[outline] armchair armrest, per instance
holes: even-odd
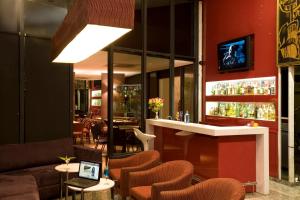
[[[78,145],[73,145],[74,150],[74,154],[77,159],[77,161],[84,160],[86,161],[99,162],[99,163],[102,162],[102,151],[95,149]]]

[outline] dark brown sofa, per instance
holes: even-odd
[[[0,190],[0,199],[4,198],[9,199],[14,199],[13,195],[19,195],[23,197],[20,199],[35,199],[34,188],[34,184],[37,184],[40,199],[51,199],[59,197],[60,179],[60,174],[54,169],[56,165],[60,164],[64,161],[59,160],[58,156],[68,155],[77,157],[77,161],[82,160],[101,162],[102,160],[102,156],[101,151],[73,144],[72,138],[64,138],[66,139],[61,139],[49,141],[23,144],[9,144],[0,146],[0,188],[6,187],[7,189]],[[29,190],[24,191],[23,196],[20,193],[19,187],[30,188]],[[30,181],[30,175],[35,178],[35,182]],[[7,180],[10,175],[13,181]],[[30,194],[27,192],[31,190],[34,191]],[[15,182],[19,184],[13,184],[12,182]],[[21,181],[17,181],[19,177]],[[20,182],[25,183],[20,185]]]

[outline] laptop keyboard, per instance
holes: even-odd
[[[77,187],[84,188],[90,187],[98,184],[100,182],[91,180],[80,178],[74,178],[70,180],[65,182],[68,185]]]

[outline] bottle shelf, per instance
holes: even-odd
[[[207,101],[206,104],[206,115],[209,116],[227,117],[232,118],[238,118],[249,119],[258,120],[271,121],[275,121],[276,115],[276,107],[274,103],[270,102],[222,102],[224,101],[215,102]]]
[[[206,96],[259,96],[263,96],[276,95],[276,78],[277,77],[274,76],[270,77],[266,77],[254,78],[244,79],[228,80],[218,81],[206,82]]]

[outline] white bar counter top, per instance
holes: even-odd
[[[179,121],[170,120],[164,119],[146,119],[146,134],[154,134],[154,126],[162,127],[184,131],[193,133],[206,135],[214,137],[239,136],[248,135],[256,135],[256,180],[257,184],[256,187],[256,191],[263,194],[269,194],[269,127],[264,127],[234,126],[217,126],[201,124],[191,123],[186,123]],[[154,144],[150,144],[150,149],[154,149]]]
[[[176,129],[184,131],[213,136],[225,136],[246,135],[254,135],[263,134],[269,131],[268,127],[260,127],[238,126],[217,126],[201,124],[193,123],[186,123],[179,121],[163,119],[157,119],[159,120],[151,119],[147,119],[146,121],[146,125],[155,126],[159,126],[169,128]],[[148,134],[150,130],[146,130]],[[152,128],[150,127],[146,127],[146,129],[148,128]]]

